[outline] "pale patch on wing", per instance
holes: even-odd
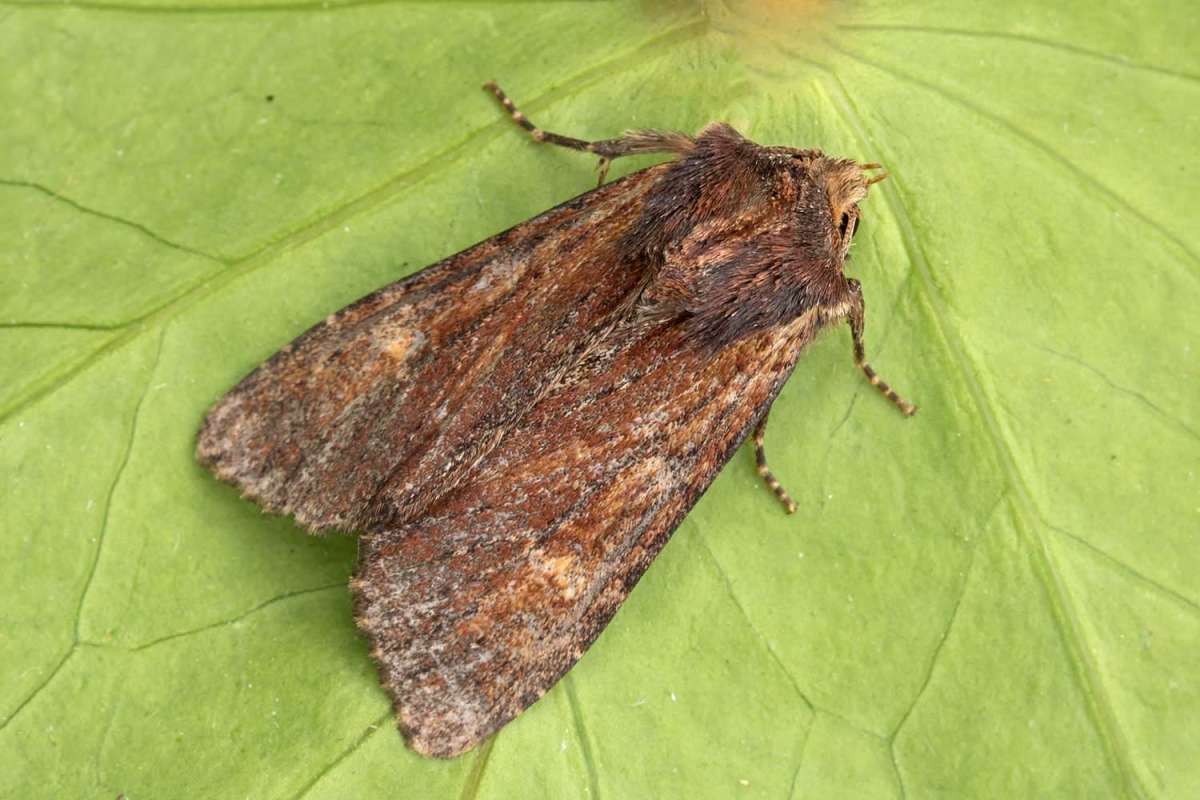
[[[470,481],[408,526],[363,537],[356,590],[358,621],[377,646],[382,681],[394,699],[403,729],[419,751],[447,757],[475,745],[545,693],[594,640],[681,519],[768,406],[821,321],[814,310],[788,326],[742,340],[714,354],[691,346],[676,329],[641,330],[555,388],[472,474]]]

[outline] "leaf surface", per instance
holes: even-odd
[[[1200,23],[1187,5],[859,3],[834,11],[816,3],[257,2],[112,2],[0,4],[0,96],[11,113],[0,131],[0,535],[9,557],[0,561],[0,795],[28,797],[748,797],[1193,797],[1200,793],[1200,484],[1200,322],[1200,191],[1194,149],[1200,138]],[[349,610],[352,537],[309,538],[287,519],[264,516],[192,462],[192,441],[205,408],[265,357],[333,309],[587,189],[594,178],[588,158],[531,143],[477,86],[495,77],[544,128],[598,139],[632,126],[695,129],[722,118],[759,142],[807,146],[886,165],[892,177],[872,191],[850,269],[866,288],[868,350],[877,369],[922,408],[906,422],[855,373],[845,332],[828,333],[805,357],[774,410],[767,452],[801,512],[784,516],[741,452],[693,512],[596,646],[546,698],[478,750],[450,763],[423,759],[404,748]]]

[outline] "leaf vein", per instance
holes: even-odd
[[[135,443],[138,424],[143,404],[148,395],[161,357],[166,331],[165,326],[160,335],[144,387],[134,407],[129,428],[129,434],[122,458],[106,495],[104,515],[95,550],[76,608],[73,635],[74,643],[81,641],[80,628],[84,606],[98,568],[107,536],[115,492],[128,465]]]
[[[901,800],[906,800],[907,794],[902,773],[898,764],[895,749],[894,741],[889,743],[888,751],[891,765]]]
[[[898,736],[930,685],[940,656],[951,635],[961,607],[966,596],[977,556],[978,544],[972,546],[960,590],[953,606],[941,637],[935,646],[929,659],[923,680],[908,707],[887,739],[890,745]],[[1000,500],[987,516],[989,520],[999,505]]]
[[[884,188],[884,198],[898,225],[905,247],[925,286],[931,320],[944,341],[962,376],[1015,497],[1013,507],[1014,525],[1028,548],[1035,574],[1045,590],[1054,623],[1058,629],[1097,732],[1113,760],[1128,795],[1141,798],[1146,794],[1128,754],[1128,745],[1091,655],[1067,589],[1063,584],[1061,571],[1041,534],[1026,521],[1041,518],[1011,450],[983,390],[974,364],[946,309],[927,259],[918,242],[904,206],[894,198],[903,188],[902,180],[894,175],[890,186]],[[857,137],[865,143],[872,141],[838,76],[827,67],[822,67],[830,78],[825,83],[833,101]]]
[[[384,724],[391,716],[390,710],[368,725],[365,729],[356,739],[331,762],[320,770],[312,779],[305,783],[293,797],[292,800],[300,800],[310,792],[319,782],[323,778],[349,757],[370,739],[373,735],[379,731]]]
[[[1187,81],[1200,82],[1200,75],[1188,72],[1132,60],[1125,57],[1064,42],[1025,34],[1005,31],[986,31],[937,26],[877,24],[839,24],[839,28],[852,31],[907,32],[977,39],[993,39],[1017,42],[1047,48],[1106,62],[1126,69],[1151,72]]]
[[[160,336],[153,361],[147,375],[146,382],[131,415],[130,427],[125,450],[106,495],[104,516],[99,533],[95,550],[77,602],[73,620],[71,643],[57,664],[43,681],[14,710],[0,725],[1,731],[52,681],[81,643],[80,624],[84,605],[96,573],[107,531],[114,494],[127,465],[134,445],[138,421],[143,403],[148,393],[161,356],[163,340],[166,332],[165,328]]]
[[[1162,594],[1193,613],[1200,614],[1200,604],[1177,591],[1144,574],[1078,535],[1043,518],[1042,522],[1047,528],[1081,547],[1110,568]]]
[[[728,574],[703,536],[693,537],[699,541],[703,552],[721,581],[729,598],[770,657],[787,679],[795,693],[812,712],[816,708],[803,691],[798,681],[778,654],[767,638],[756,625],[741,602],[735,591]]]
[[[379,207],[439,169],[456,156],[475,148],[484,141],[500,136],[513,125],[498,114],[498,119],[470,133],[461,141],[434,154],[422,163],[401,172],[386,182],[248,254],[231,260],[227,268],[204,276],[169,300],[129,323],[122,331],[77,362],[30,387],[0,410],[0,423],[67,384],[77,375],[147,331],[174,318],[235,280],[251,273],[270,263],[277,257],[344,225],[348,220]],[[569,97],[594,83],[610,78],[616,72],[625,71],[658,54],[660,50],[684,43],[708,30],[707,20],[699,20],[672,28],[609,60],[600,63],[558,83],[560,88],[547,91],[526,105],[533,109],[544,103]]]
[[[37,182],[23,180],[0,178],[0,186],[33,190],[70,207],[86,215],[92,216],[134,230],[156,242],[171,249],[206,259],[217,263],[228,264],[226,260],[183,244],[169,240],[143,224],[120,216],[86,206]]]
[[[592,798],[596,799],[600,798],[599,774],[594,759],[589,736],[582,713],[581,705],[577,696],[571,672],[568,672],[564,678],[564,685],[575,728],[580,745]]]
[[[234,15],[239,14],[300,13],[304,12],[325,13],[369,7],[426,5],[441,4],[445,0],[334,0],[310,2],[251,2],[234,5],[194,3],[175,5],[161,5],[153,3],[109,2],[102,0],[66,0],[62,2],[46,2],[42,0],[1,0],[0,6],[25,10],[42,10],[79,9],[87,11],[153,15],[190,14]],[[518,5],[542,3],[546,0],[499,0],[502,5]],[[560,2],[587,3],[593,0],[556,0]],[[460,2],[478,2],[481,6],[484,0],[460,0]],[[497,0],[486,0],[496,4]]]
[[[288,592],[266,600],[233,617],[160,637],[128,649],[132,652],[140,652],[177,639],[188,637],[235,624],[261,611],[281,602],[292,599],[337,588],[345,589],[347,585],[345,580],[315,587]]]
[[[58,662],[47,675],[24,700],[23,699],[0,725],[0,730],[5,729],[19,714],[27,706],[43,691],[60,672],[66,663],[77,649],[76,643],[72,643],[63,654]]]
[[[465,782],[459,800],[477,800],[485,772],[489,763],[491,754],[499,733],[492,736],[482,744]]]
[[[1098,377],[1113,389],[1136,399],[1160,417],[1172,424],[1190,437],[1200,442],[1200,432],[1194,429],[1181,419],[1164,409],[1142,393],[1119,384],[1098,368],[1090,364],[1077,356],[1050,348],[1036,343],[1034,347],[1043,352],[1074,364],[1092,373]]]
[[[0,329],[13,330],[42,329],[65,330],[73,330],[91,332],[108,332],[120,330],[128,325],[128,323],[106,324],[94,324],[70,322],[48,321],[27,321],[12,320],[0,322]]]
[[[1158,234],[1177,248],[1193,262],[1200,265],[1200,256],[1181,238],[1166,228],[1160,221],[1145,213],[1073,162],[1037,136],[1022,129],[1002,116],[948,90],[891,66],[878,63],[832,43],[829,45],[846,56],[894,77],[916,85],[997,125],[1042,153],[1080,181],[1090,186],[1114,204],[1126,210],[1141,223]],[[821,65],[828,70],[829,66]]]
[[[807,728],[801,742],[800,748],[797,754],[797,763],[790,783],[790,787],[788,796],[789,800],[793,800],[798,797],[799,779],[801,774],[808,745],[812,737],[815,726],[815,715],[813,720]]]

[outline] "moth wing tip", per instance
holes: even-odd
[[[397,726],[411,749],[422,756],[446,760],[454,759],[477,747],[485,739],[476,732],[447,720],[434,718],[417,721],[398,701],[394,706]]]
[[[406,740],[409,747],[422,756],[444,760],[452,760],[464,754],[474,747],[474,743],[459,747],[451,745],[441,741],[428,739],[417,736],[407,736]]]

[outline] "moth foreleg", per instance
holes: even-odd
[[[795,513],[797,505],[768,468],[764,447],[765,432],[767,423],[767,415],[764,415],[755,430],[753,436],[757,471],[766,484],[783,504],[788,513]]]
[[[528,132],[535,141],[548,143],[567,148],[592,153],[600,157],[598,168],[601,184],[607,174],[608,166],[613,159],[626,155],[665,152],[681,154],[691,151],[695,144],[695,138],[682,133],[671,131],[643,130],[628,131],[620,137],[611,139],[588,141],[543,130],[532,123],[494,81],[489,81],[482,87],[492,93],[517,124]]]
[[[854,279],[847,279],[854,303],[848,316],[852,334],[855,363],[862,371],[870,383],[874,386],[904,414],[909,417],[916,413],[917,407],[899,396],[874,370],[866,360],[863,339],[865,312],[865,303],[862,296],[860,283]]]

